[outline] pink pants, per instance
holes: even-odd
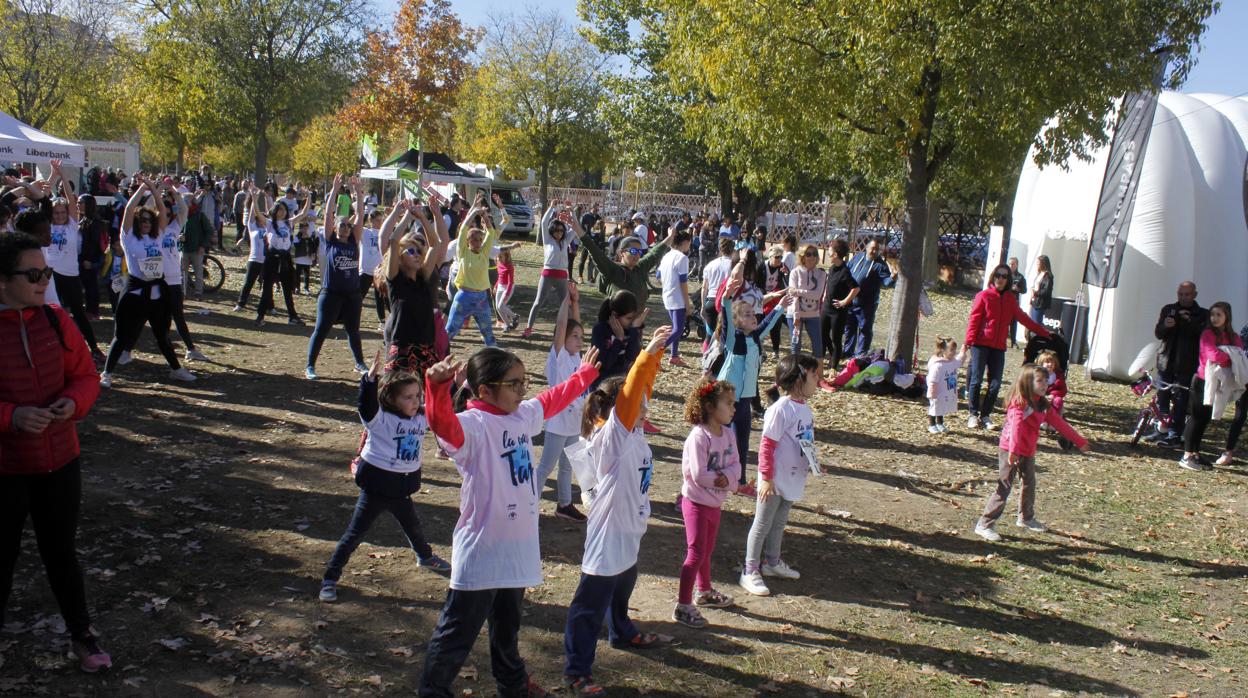
[[[685,525],[687,545],[687,555],[681,569],[678,599],[678,603],[687,605],[692,603],[692,592],[696,576],[698,591],[704,592],[712,590],[710,570],[712,555],[716,541],[721,515],[721,508],[696,503],[687,498],[682,498],[681,505]]]

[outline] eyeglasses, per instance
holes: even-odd
[[[803,256],[809,258],[817,258],[818,256],[818,252],[813,250],[805,253]]]
[[[502,381],[485,383],[485,385],[504,387],[508,387],[517,392],[522,393],[526,392],[528,385],[528,377],[526,376],[520,378],[507,381]]]
[[[413,246],[414,247],[406,247],[403,251],[404,255],[412,256],[416,256],[418,253],[417,249]]]
[[[10,278],[20,276],[24,276],[29,283],[34,284],[52,279],[53,271],[51,267],[44,267],[40,269],[34,268],[16,270],[8,275]]]

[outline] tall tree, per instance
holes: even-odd
[[[775,0],[635,0],[637,10],[662,16],[672,49],[661,63],[681,88],[703,88],[739,116],[728,147],[767,153],[786,146],[807,170],[825,172],[837,163],[854,162],[869,172],[902,180],[910,226],[902,241],[899,280],[888,334],[890,355],[910,359],[916,327],[924,228],[929,192],[947,171],[1000,170],[1001,161],[1015,162],[1034,139],[1042,161],[1053,162],[1085,154],[1108,139],[1106,116],[1122,93],[1148,86],[1154,74],[1157,49],[1169,48],[1173,62],[1168,84],[1181,84],[1191,66],[1194,47],[1218,3],[1214,0],[1021,0],[971,3],[952,0],[814,0],[798,3]],[[819,152],[840,152],[844,157],[808,158]],[[717,131],[703,132],[716,148]],[[755,174],[766,180],[766,167]]]
[[[219,77],[226,115],[237,131],[253,141],[255,176],[263,177],[268,168],[271,127],[296,128],[346,95],[364,31],[365,18],[370,15],[368,0],[282,0],[276,3],[263,0],[147,0],[175,38],[183,39],[198,49],[186,59],[201,62],[202,66]]]
[[[358,164],[358,147],[352,138],[348,127],[343,124],[340,115],[328,114],[316,118],[302,129],[293,147],[292,163],[295,173],[308,179],[320,178],[326,180],[335,172],[355,172]]]
[[[449,143],[451,126],[449,116],[461,86],[472,70],[470,56],[481,36],[481,30],[465,27],[451,8],[449,0],[403,0],[390,30],[370,32],[365,42],[361,77],[353,89],[350,102],[341,113],[342,119],[358,133],[413,132],[436,147]]]
[[[57,115],[74,92],[86,88],[85,81],[96,75],[90,68],[108,60],[107,22],[112,8],[111,3],[92,0],[0,0],[0,109],[37,128],[42,128]]]
[[[466,84],[455,115],[456,141],[464,155],[483,162],[496,163],[513,174],[531,168],[538,172],[540,205],[545,209],[551,175],[603,167],[610,157],[609,141],[597,110],[603,95],[601,74],[606,58],[585,41],[557,14],[530,9],[524,15],[495,18],[487,33],[480,67]]]

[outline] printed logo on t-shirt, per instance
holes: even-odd
[[[181,250],[181,244],[177,237],[178,236],[168,235],[161,238],[161,247],[166,250]]]
[[[508,432],[504,431],[502,438],[504,451],[499,455],[508,460],[512,484],[517,487],[526,482],[530,484],[531,491],[536,495],[536,485],[534,481],[534,472],[531,455],[529,448],[529,438],[528,434],[522,434],[517,438],[511,436]]]
[[[949,390],[956,390],[957,386],[957,373],[952,371],[946,374],[946,388]]]
[[[653,469],[653,456],[647,456],[643,461],[639,471],[641,475],[640,492],[646,495],[651,484]]]
[[[57,247],[59,251],[63,252],[68,243],[68,236],[65,230],[56,226],[53,226],[52,230],[50,247]]]
[[[397,427],[398,433],[392,438],[396,445],[395,460],[409,463],[418,457],[422,439],[425,430],[414,428],[408,429],[401,425]]]

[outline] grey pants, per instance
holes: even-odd
[[[982,527],[992,527],[1003,513],[1016,473],[1021,472],[1022,490],[1019,511],[1020,516],[1025,520],[1034,519],[1034,507],[1036,476],[1034,456],[1019,457],[1017,465],[1010,465],[1010,453],[1003,449],[999,449],[999,470],[996,490],[989,497],[983,514],[978,523]]]
[[[575,436],[563,436],[546,432],[544,436],[544,443],[536,481],[540,487],[544,489],[548,476],[558,463],[557,483],[558,501],[559,506],[565,506],[572,503],[571,481],[572,477],[572,469],[571,464],[565,452],[566,448],[576,442],[579,437]]]
[[[183,259],[184,271],[189,268],[194,277],[194,284],[185,272],[183,276],[184,293],[189,296],[193,293],[197,297],[202,296],[204,287],[203,278],[203,270],[204,254],[202,250],[184,253]]]
[[[757,501],[755,516],[747,537],[745,572],[755,572],[759,569],[760,559],[773,566],[781,560],[781,545],[785,527],[794,502],[783,498],[776,493],[767,499]]]
[[[528,317],[527,327],[530,328],[534,326],[538,311],[549,294],[554,294],[554,306],[557,310],[562,304],[568,293],[568,283],[566,278],[559,278],[547,276],[540,276],[535,298]]]

